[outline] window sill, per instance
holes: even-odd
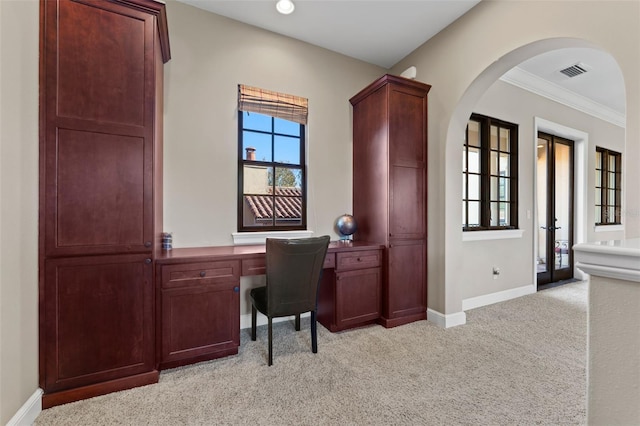
[[[620,224],[618,225],[597,225],[594,227],[594,231],[597,232],[611,232],[624,231],[624,225]]]
[[[266,238],[284,238],[288,239],[293,238],[305,238],[313,236],[313,231],[307,230],[298,230],[296,231],[279,231],[257,232],[241,232],[243,233],[236,232],[232,234],[234,245],[242,245],[265,244]]]
[[[463,231],[462,240],[465,241],[477,241],[490,240],[511,239],[522,238],[525,230],[519,229],[511,229],[507,230],[501,230],[479,231]]]

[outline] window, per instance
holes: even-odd
[[[595,191],[595,225],[610,225],[621,224],[621,154],[604,148],[596,147],[596,168]]]
[[[517,202],[517,167],[518,125],[477,114],[472,114],[467,126],[465,143],[463,147],[463,200],[462,223],[464,231],[483,230],[513,229],[517,228],[518,207]]]
[[[306,229],[306,178],[305,155],[305,127],[307,112],[306,99],[250,87],[239,84],[238,145],[238,231],[274,231]]]

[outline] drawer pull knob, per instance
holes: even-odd
[[[152,244],[151,241],[146,241],[144,244],[144,246],[148,248],[151,247]]]
[[[201,271],[199,275],[201,276],[199,277],[204,277],[206,276],[206,272],[205,271]]]
[[[239,287],[237,286],[236,285],[233,289],[234,292],[238,293],[239,291]]]
[[[148,259],[145,259],[145,264],[151,264],[152,260],[150,258],[146,258]]]

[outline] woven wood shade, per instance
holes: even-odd
[[[308,113],[308,99],[306,98],[281,93],[239,84],[238,87],[238,110],[259,113],[291,121],[306,125]]]

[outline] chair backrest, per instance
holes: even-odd
[[[273,317],[293,315],[314,310],[316,306],[318,285],[329,243],[330,236],[296,239],[266,239],[266,267],[267,305],[268,315]]]

